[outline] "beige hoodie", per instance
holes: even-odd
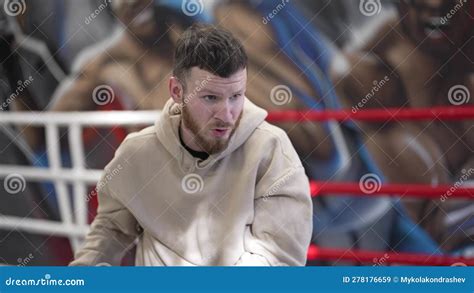
[[[304,265],[312,231],[312,207],[308,180],[298,156],[284,131],[264,121],[267,113],[246,99],[241,122],[224,151],[203,160],[192,157],[180,144],[178,130],[181,112],[178,104],[169,100],[155,125],[128,136],[118,149],[113,160],[108,164],[101,180],[98,184],[99,209],[83,248],[76,253],[75,260],[69,265],[96,265],[102,262],[118,266],[125,252],[136,242],[137,248],[135,264],[139,266],[246,265]]]

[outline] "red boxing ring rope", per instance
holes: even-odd
[[[441,106],[437,107],[412,109],[406,108],[367,109],[354,111],[346,109],[342,110],[306,111],[291,110],[287,111],[274,111],[269,113],[267,118],[268,122],[294,122],[334,120],[341,121],[353,120],[368,121],[378,121],[409,120],[413,121],[428,120],[459,120],[474,119],[474,106]],[[323,193],[340,193],[357,196],[363,195],[378,196],[399,196],[407,195],[411,197],[416,197],[434,199],[461,198],[474,198],[474,188],[459,188],[452,185],[442,185],[434,186],[418,184],[382,184],[370,186],[369,192],[363,191],[359,183],[346,183],[310,181],[311,196],[315,197]],[[308,261],[322,260],[331,261],[345,260],[361,263],[372,263],[376,265],[393,264],[420,265],[440,265],[444,266],[455,265],[474,266],[474,258],[469,258],[411,253],[404,253],[328,248],[319,247],[312,244],[309,248],[307,257]]]
[[[307,257],[308,261],[322,260],[335,261],[346,260],[360,263],[421,265],[428,266],[447,266],[455,264],[474,266],[474,258],[468,258],[421,254],[415,253],[400,253],[344,249],[330,248],[325,248],[312,245],[309,248]],[[474,188],[454,188],[454,186],[443,185],[433,186],[418,184],[380,184],[380,186],[376,186],[375,190],[371,190],[370,196],[391,196],[408,195],[412,197],[419,197],[435,199],[446,198],[474,198]],[[310,186],[311,194],[314,198],[322,193],[344,193],[350,195],[359,196],[364,193],[358,183],[341,183],[331,182],[311,181]]]
[[[429,265],[434,266],[438,265],[445,266],[456,264],[474,266],[474,259],[467,258],[409,253],[403,253],[385,252],[330,248],[324,248],[311,245],[308,251],[307,261],[322,260],[340,261],[338,260],[354,261],[360,263],[372,263],[395,264],[393,263],[412,265]],[[433,186],[418,184],[383,184],[376,186],[375,190],[371,190],[371,195],[376,196],[394,196],[405,195],[435,199],[444,196],[447,198],[474,198],[474,188],[454,188],[446,185],[438,186]],[[322,193],[344,193],[356,196],[364,193],[358,183],[343,183],[310,181],[311,196],[318,196]]]
[[[331,261],[349,261],[361,263],[371,263],[375,265],[397,264],[431,266],[449,266],[453,265],[466,266],[474,266],[474,258],[455,257],[436,255],[413,253],[384,252],[380,252],[361,250],[357,250],[334,248],[327,248],[319,247],[314,244],[309,247],[307,260],[310,261],[320,260]]]
[[[440,106],[429,108],[396,108],[374,109],[369,109],[354,111],[346,109],[342,110],[327,110],[321,111],[317,110],[303,110],[273,111],[268,114],[267,119],[270,122],[292,122],[315,121],[335,120],[340,121],[352,120],[371,121],[413,120],[411,121],[436,119],[443,120],[459,120],[474,119],[474,106]]]
[[[454,185],[440,185],[434,186],[419,184],[381,184],[378,186],[373,186],[375,190],[370,190],[370,193],[366,191],[362,191],[358,183],[344,183],[321,181],[311,181],[310,183],[311,195],[314,197],[318,196],[322,193],[344,193],[350,195],[359,196],[363,194],[371,196],[395,196],[406,195],[412,197],[435,199],[462,198],[467,198],[474,199],[474,188],[455,188]]]

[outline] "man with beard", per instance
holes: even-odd
[[[264,121],[268,114],[245,98],[247,79],[247,56],[241,43],[228,31],[211,26],[193,25],[183,33],[176,46],[173,75],[169,80],[169,91],[172,98],[168,100],[156,124],[137,133],[130,134],[118,149],[114,158],[108,165],[98,186],[99,208],[84,246],[70,265],[97,265],[103,263],[118,265],[124,253],[138,237],[136,265],[150,266],[203,265],[304,265],[312,231],[312,207],[308,179],[297,154],[284,131]]]
[[[470,1],[438,0],[401,0],[398,4],[399,17],[388,20],[372,38],[364,46],[353,52],[347,52],[346,56],[352,67],[336,84],[353,111],[358,111],[363,100],[363,108],[404,107],[412,108],[442,106],[460,106],[474,103],[470,96],[474,89],[473,42],[472,36],[474,4]],[[411,122],[397,121],[389,124],[367,123],[360,124],[367,137],[366,143],[389,181],[403,183],[448,184],[454,181],[465,181],[466,175],[472,172],[474,165],[474,137],[472,121],[452,122],[434,119],[426,122]],[[440,201],[412,200],[405,200],[415,220],[428,230],[433,237],[447,250],[458,250],[472,243],[472,202],[459,201],[440,196]],[[387,81],[382,87],[373,86],[383,79]]]

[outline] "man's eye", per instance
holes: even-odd
[[[208,96],[204,96],[203,99],[205,99],[207,101],[214,101],[218,98],[214,95],[206,95]]]
[[[236,94],[232,96],[231,99],[233,100],[237,99],[242,95],[240,94]]]

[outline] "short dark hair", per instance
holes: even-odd
[[[211,25],[197,23],[186,29],[177,42],[174,58],[174,62],[173,75],[183,82],[185,81],[186,75],[191,68],[196,66],[211,73],[220,77],[226,78],[240,70],[246,68],[248,59],[244,48],[240,41],[235,38],[232,33],[224,29]]]

